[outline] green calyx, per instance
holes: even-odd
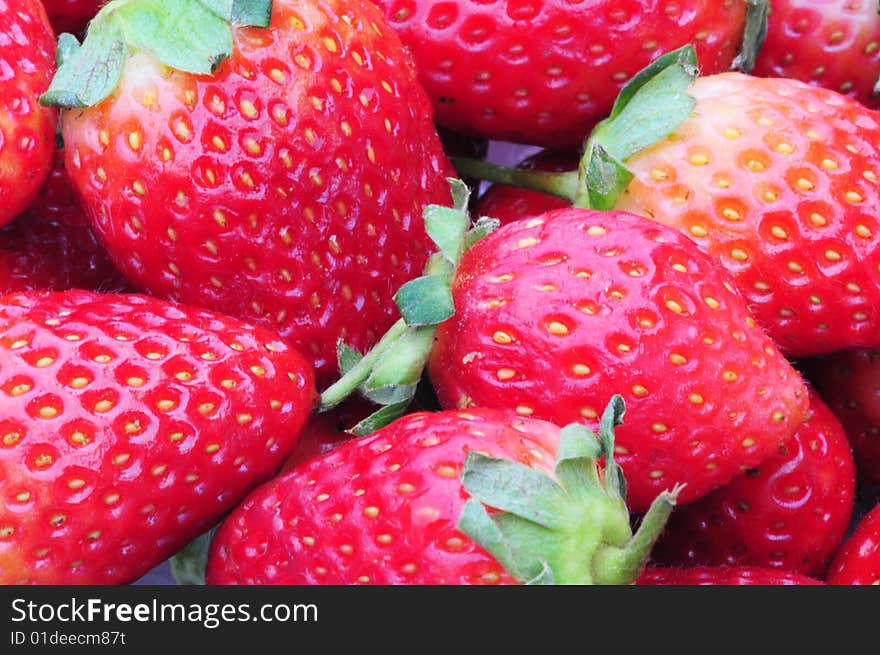
[[[65,108],[87,107],[95,105],[113,93],[119,83],[126,58],[134,50],[146,50],[164,64],[175,69],[196,74],[209,74],[233,52],[233,25],[267,27],[271,16],[272,0],[113,0],[104,6],[90,24],[87,35],[81,45],[71,34],[59,35],[59,65],[50,87],[40,98],[40,104]]]
[[[341,378],[322,393],[319,411],[329,411],[355,392],[381,407],[348,431],[359,436],[369,434],[402,416],[414,398],[432,348],[437,326],[455,314],[451,286],[462,255],[475,242],[497,227],[497,221],[483,219],[472,225],[467,210],[469,191],[461,180],[450,179],[454,207],[429,205],[423,213],[426,231],[439,249],[429,258],[422,276],[408,282],[400,288],[394,298],[401,317],[368,353],[362,355],[341,341],[336,347]]]
[[[664,55],[634,76],[621,91],[608,117],[597,125],[586,141],[578,171],[556,173],[517,170],[482,162],[458,158],[451,159],[460,174],[501,183],[512,184],[562,197],[578,207],[602,210],[611,210],[634,176],[625,165],[627,159],[665,138],[689,118],[697,101],[686,92],[699,73],[694,47],[688,45]]]
[[[495,557],[516,580],[528,584],[632,584],[641,571],[674,506],[681,487],[661,493],[654,501],[633,535],[625,502],[626,486],[622,471],[614,460],[614,427],[621,424],[625,409],[623,399],[615,394],[603,414],[598,436],[581,424],[572,424],[561,430],[554,476],[519,463],[472,452],[467,455],[462,474],[463,487],[473,497],[466,502],[457,527]],[[599,469],[598,460],[604,457],[604,468]],[[498,510],[489,514],[485,506]]]
[[[200,535],[169,559],[171,572],[178,585],[205,585],[205,575],[212,539],[219,525]]]

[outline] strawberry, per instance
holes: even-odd
[[[578,425],[562,429],[549,423],[491,409],[408,414],[367,437],[355,439],[258,488],[222,523],[213,540],[206,573],[207,584],[509,584],[517,582],[626,584],[634,580],[675,501],[676,490],[661,494],[633,536],[623,495],[625,486],[613,456],[613,429],[623,418],[623,401],[617,396],[604,413],[600,438]],[[605,455],[604,469],[596,461]]]
[[[106,0],[42,0],[48,14],[51,23],[56,33],[60,34],[64,32],[79,33],[85,29],[86,25],[97,13]]]
[[[876,3],[860,0],[773,0],[766,36],[755,60],[753,75],[791,78],[838,91],[874,108],[880,107],[875,89],[880,73],[880,21]]]
[[[38,105],[38,98],[48,87],[55,69],[55,51],[54,34],[40,0],[0,0],[0,196],[3,200],[0,210],[0,226],[7,224],[33,200],[50,171],[54,147],[56,111]]]
[[[439,325],[429,364],[430,376],[443,408],[486,406],[507,409],[562,425],[578,420],[593,425],[612,393],[621,393],[635,415],[619,432],[617,456],[628,477],[630,507],[642,512],[659,491],[678,483],[687,483],[679,499],[685,504],[730,481],[736,474],[765,460],[798,428],[807,412],[807,393],[802,379],[754,322],[726,272],[682,234],[650,220],[629,214],[568,208],[508,224],[480,240],[464,254],[452,287],[455,315]]]
[[[880,124],[875,113],[851,98],[794,80],[764,78],[728,73],[699,78],[671,104],[665,89],[669,70],[647,71],[641,100],[634,100],[632,89],[625,89],[613,116],[599,124],[587,141],[579,171],[533,176],[531,185],[570,199],[576,206],[629,211],[679,229],[729,269],[759,323],[788,357],[805,357],[844,349],[880,346],[880,291],[877,201],[880,196]],[[512,175],[499,175],[482,165],[487,178],[509,181]],[[687,107],[688,96],[693,104],[689,117],[679,124],[677,118]],[[673,113],[677,117],[658,126],[658,117]],[[516,177],[521,184],[526,174],[520,170]],[[682,61],[689,58],[683,51],[676,54]]]
[[[855,467],[846,435],[829,408],[811,390],[810,395],[810,417],[780,448],[778,453],[719,489],[689,505],[677,508],[652,555],[655,562],[678,565],[742,565],[777,568],[822,578],[831,558],[844,539],[853,513],[855,492]]]
[[[98,242],[87,219],[81,209],[64,167],[64,153],[59,149],[56,153],[54,166],[39,195],[20,216],[10,224],[0,229],[0,294],[16,291],[33,290],[60,290],[79,288],[107,291],[121,291],[129,286],[112,264],[103,248]]]
[[[108,4],[92,22],[82,47],[66,42],[71,51],[43,101],[68,107],[62,117],[67,167],[95,229],[122,273],[150,294],[222,312],[273,327],[312,360],[321,386],[335,376],[336,342],[343,338],[355,348],[364,350],[395,320],[391,294],[422,269],[430,248],[419,213],[427,202],[449,203],[448,165],[431,118],[430,106],[399,40],[366,0],[282,0],[227,4],[246,16],[212,14],[214,3],[156,0],[146,5],[133,0]],[[206,39],[196,44],[182,28],[202,23]],[[112,73],[84,77],[80,71],[100,70],[109,59]]]
[[[732,274],[758,320],[785,353],[795,357],[875,344],[880,333],[880,278],[875,274],[880,263],[876,206],[880,182],[880,125],[875,114],[855,101],[828,90],[785,79],[761,79],[733,73],[698,79],[688,92],[698,100],[693,115],[671,137],[631,157],[626,164],[635,177],[615,207],[644,215],[688,233],[704,250],[716,256]]]
[[[533,217],[551,210],[571,206],[568,201],[553,195],[512,185],[497,184],[489,187],[476,203],[472,211],[473,215],[493,217],[504,224],[528,217]],[[577,167],[579,156],[573,151],[557,151],[545,149],[524,159],[516,166],[520,169],[530,171],[568,171]]]
[[[0,584],[121,584],[135,580],[204,531],[241,500],[253,486],[274,474],[293,447],[315,397],[313,373],[307,361],[274,333],[222,315],[138,295],[108,295],[74,289],[66,292],[33,292],[5,296],[0,303],[0,494]]]
[[[852,533],[838,551],[831,563],[826,579],[827,584],[840,585],[880,585],[880,504],[877,504],[860,519]]]
[[[635,583],[642,586],[655,585],[683,585],[694,586],[698,585],[755,586],[822,585],[822,580],[791,572],[770,568],[739,566],[699,566],[690,568],[662,567],[651,566],[646,568]]]
[[[880,485],[880,353],[872,350],[851,350],[810,359],[802,363],[802,367],[844,427],[852,447],[859,478],[868,485]]]
[[[596,0],[589,2],[546,0],[487,2],[480,0],[427,1],[373,0],[412,52],[422,83],[432,100],[438,124],[457,131],[493,139],[562,147],[577,147],[594,122],[608,114],[621,87],[636,72],[664,53],[688,43],[695,43],[706,74],[729,69],[745,32],[747,3],[740,0],[683,0],[673,3],[660,0]]]

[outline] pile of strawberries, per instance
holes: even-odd
[[[880,112],[880,19],[873,4],[848,0],[455,0],[112,0],[0,0],[0,584],[129,584],[169,558],[181,581],[221,584],[880,584]],[[499,146],[530,156],[512,169],[491,156]]]

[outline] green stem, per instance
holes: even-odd
[[[677,497],[681,490],[681,484],[658,495],[644,516],[635,534],[624,547],[608,547],[597,554],[594,563],[598,584],[631,584],[636,578],[647,560],[653,546],[663,531],[667,521],[677,502]]]
[[[572,202],[578,191],[578,171],[562,172],[534,171],[518,169],[500,165],[485,161],[453,156],[450,160],[461,176],[472,177],[496,183],[506,184],[545,193],[559,197]]]
[[[376,364],[387,350],[409,329],[404,320],[399,318],[383,336],[377,344],[349,371],[321,394],[321,400],[318,411],[326,411],[338,405],[348,397],[364,382],[368,379]]]

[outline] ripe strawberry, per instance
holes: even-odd
[[[57,150],[53,169],[36,200],[10,224],[0,229],[0,294],[16,291],[35,290],[61,290],[76,288],[106,291],[121,291],[129,286],[112,264],[102,246],[98,243],[90,224],[80,207],[64,168],[64,156],[62,150]]]
[[[878,504],[860,519],[854,530],[836,554],[830,565],[826,579],[827,584],[842,585],[880,585],[880,504]]]
[[[3,200],[0,210],[0,227],[9,222],[33,200],[50,171],[54,146],[56,113],[53,109],[41,107],[37,99],[48,87],[55,69],[55,49],[54,34],[40,0],[0,0],[0,196]]]
[[[291,451],[312,404],[315,391],[312,371],[306,361],[272,332],[217,314],[137,295],[108,295],[73,289],[67,292],[36,292],[3,296],[0,310],[0,496],[0,583],[117,584],[135,580],[208,528],[257,484],[272,475]]]
[[[472,215],[492,217],[504,224],[528,217],[533,217],[551,210],[570,206],[569,202],[562,198],[542,192],[504,184],[496,184],[489,187],[476,203],[472,211]],[[518,164],[517,168],[530,171],[569,171],[577,168],[579,157],[574,151],[566,151],[543,150],[528,157]]]
[[[869,485],[880,485],[880,352],[869,350],[851,350],[814,358],[803,363],[804,370],[845,429],[853,450],[857,472],[860,479]]]
[[[609,112],[615,97],[628,78],[662,54],[688,43],[695,43],[705,74],[727,70],[734,59],[746,25],[746,3],[739,0],[685,0],[673,3],[662,0],[596,0],[587,3],[564,0],[545,0],[489,2],[474,0],[407,2],[399,0],[373,0],[413,54],[421,81],[433,101],[437,123],[456,131],[493,139],[566,147],[578,146],[592,124]]]
[[[420,273],[429,251],[420,212],[427,202],[451,203],[447,178],[449,167],[431,119],[431,110],[398,38],[367,1],[274,0],[269,28],[234,26],[231,55],[225,58],[221,38],[210,56],[222,60],[211,73],[208,57],[165,43],[127,43],[131,55],[118,61],[121,77],[117,85],[81,88],[78,71],[92,68],[90,39],[113,37],[119,21],[127,21],[126,37],[146,40],[138,13],[148,9],[133,3],[112,3],[92,22],[86,43],[61,67],[45,100],[72,107],[62,113],[68,169],[99,235],[123,274],[151,294],[216,310],[274,327],[315,364],[320,385],[334,377],[337,340],[364,351],[396,317],[390,297],[404,282]],[[189,35],[174,32],[192,21],[207,21],[222,32],[231,28],[201,3],[166,0],[178,8],[174,18],[152,16],[186,46]],[[184,73],[182,64],[209,69]],[[268,10],[266,1],[246,5]]]
[[[562,425],[576,420],[593,424],[612,393],[622,393],[634,416],[618,433],[618,460],[628,476],[630,507],[641,512],[661,489],[686,482],[680,502],[689,502],[726,483],[740,471],[763,462],[800,425],[807,411],[807,394],[803,381],[752,319],[741,296],[735,292],[725,271],[680,233],[646,219],[621,212],[601,212],[570,208],[505,225],[480,241],[465,253],[452,288],[456,315],[439,326],[428,369],[442,407],[488,406],[513,410]]]
[[[580,426],[561,429],[546,422],[482,408],[468,412],[411,413],[367,437],[358,438],[258,488],[217,530],[208,560],[206,580],[210,584],[505,584],[523,581],[626,584],[634,580],[675,499],[675,492],[662,494],[633,537],[631,533],[621,477],[613,456],[613,425],[619,425],[624,407],[618,396],[605,413],[600,440]],[[605,454],[605,469],[600,471],[596,459]],[[496,510],[488,515],[481,503]]]
[[[770,568],[739,566],[700,566],[691,568],[661,567],[650,566],[645,569],[636,582],[637,585],[724,585],[728,586],[757,585],[769,586],[792,585],[822,585],[822,581],[802,574]]]
[[[676,510],[652,554],[654,561],[669,565],[742,565],[777,568],[822,578],[832,556],[843,541],[853,513],[855,492],[855,467],[846,434],[829,409],[812,390],[810,396],[810,417],[781,447],[778,453],[702,499]]]
[[[636,176],[614,207],[650,217],[685,232],[706,251],[717,257],[732,274],[758,320],[787,356],[802,356],[878,344],[880,292],[880,225],[875,207],[880,199],[880,127],[876,114],[855,101],[828,90],[785,79],[759,79],[734,72],[698,79],[688,92],[697,99],[692,117],[665,139],[628,159],[626,165]]]
[[[874,89],[880,75],[880,19],[876,3],[860,0],[773,0],[765,39],[756,59],[753,75],[791,78],[834,90],[876,108],[880,103]]]
[[[680,83],[688,77],[675,74],[675,68],[657,68],[639,73],[641,86],[624,90],[613,115],[598,125],[587,141],[579,171],[531,176],[517,171],[516,181],[570,199],[576,206],[627,211],[649,217],[684,232],[729,269],[755,316],[786,355],[800,357],[880,344],[880,293],[877,203],[880,180],[880,127],[876,113],[848,97],[794,80],[762,78],[730,73],[699,78],[683,92],[667,94],[670,73]],[[512,173],[456,160],[460,169],[495,180],[510,181]],[[691,59],[685,50],[672,53],[675,67]]]
[[[54,29],[57,34],[65,32],[77,34],[82,32],[86,27],[88,21],[92,19],[106,0],[42,0]]]

